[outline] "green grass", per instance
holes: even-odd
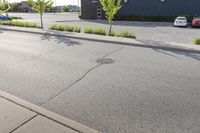
[[[74,31],[74,27],[72,26],[64,26],[64,31],[73,32]]]
[[[127,31],[123,31],[119,33],[118,32],[117,37],[131,38],[136,38],[135,34]]]
[[[109,36],[116,36],[116,32],[112,30],[110,34],[107,35]]]
[[[65,30],[64,26],[59,25],[55,24],[53,25],[52,25],[48,28],[52,30],[64,31]]]
[[[93,32],[93,34],[103,35],[107,35],[106,30],[102,28],[95,28]]]
[[[55,24],[53,26],[52,24],[49,28],[49,29],[54,30],[62,31],[75,32],[80,33],[81,32],[81,28],[77,26],[68,25],[66,26]]]
[[[33,22],[29,22],[19,21],[12,21],[8,20],[10,21],[0,21],[0,25],[6,25],[11,26],[24,27],[37,28],[39,28],[39,26],[37,26],[37,24]]]
[[[194,40],[194,42],[196,45],[200,45],[200,38],[198,38]]]
[[[106,30],[103,28],[98,28],[86,27],[83,32],[89,34],[93,34],[102,35],[107,36],[105,35],[112,36],[122,37],[129,38],[136,38],[135,34],[127,31],[125,31],[118,33],[114,31],[111,31],[110,35],[108,35]],[[49,28],[49,29],[54,30],[63,31],[74,32],[81,33],[81,28],[77,26],[69,25],[66,26],[55,24],[53,26],[52,24]]]
[[[88,27],[84,29],[84,33],[93,34],[103,35],[107,35],[107,33],[105,29],[101,28],[94,28]]]
[[[74,26],[74,32],[81,33],[81,28],[77,26]]]
[[[93,28],[89,27],[88,27],[84,29],[84,33],[93,34],[94,30]]]

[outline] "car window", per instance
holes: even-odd
[[[0,14],[0,17],[5,17],[5,16]]]
[[[177,20],[186,20],[186,18],[177,18]]]
[[[200,18],[194,18],[194,20],[200,20]]]

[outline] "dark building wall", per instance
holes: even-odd
[[[97,19],[97,6],[98,6],[101,4],[97,1],[99,0],[81,0],[81,18],[86,19]]]
[[[200,0],[166,0],[162,2],[161,0],[128,0],[128,3],[124,4],[120,12],[120,14],[127,15],[133,15],[152,16],[170,16],[187,15],[200,15],[200,10],[199,6],[200,4]]]
[[[196,15],[200,15],[200,10],[199,6],[200,4],[200,0],[175,0],[130,0],[126,3],[122,0],[122,7],[119,13],[120,15],[124,15],[151,16],[170,16],[189,15],[193,16]],[[97,17],[97,6],[100,5],[98,1],[99,0],[81,0],[81,15],[83,19],[96,19]]]

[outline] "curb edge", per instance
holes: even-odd
[[[81,133],[102,133],[98,131],[86,126],[75,121],[70,119],[57,114],[50,111],[39,106],[28,102],[17,97],[5,92],[0,90],[0,97],[1,97],[7,100],[20,106],[25,108],[38,114],[52,120],[56,122],[73,130],[77,131]]]

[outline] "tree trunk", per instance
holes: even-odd
[[[6,17],[8,17],[8,12],[6,12]],[[3,0],[3,4],[4,3],[7,1]]]
[[[43,16],[44,15],[40,14],[41,23],[41,27],[43,30]]]
[[[110,22],[109,32],[108,35],[110,35],[112,30],[112,22]]]

